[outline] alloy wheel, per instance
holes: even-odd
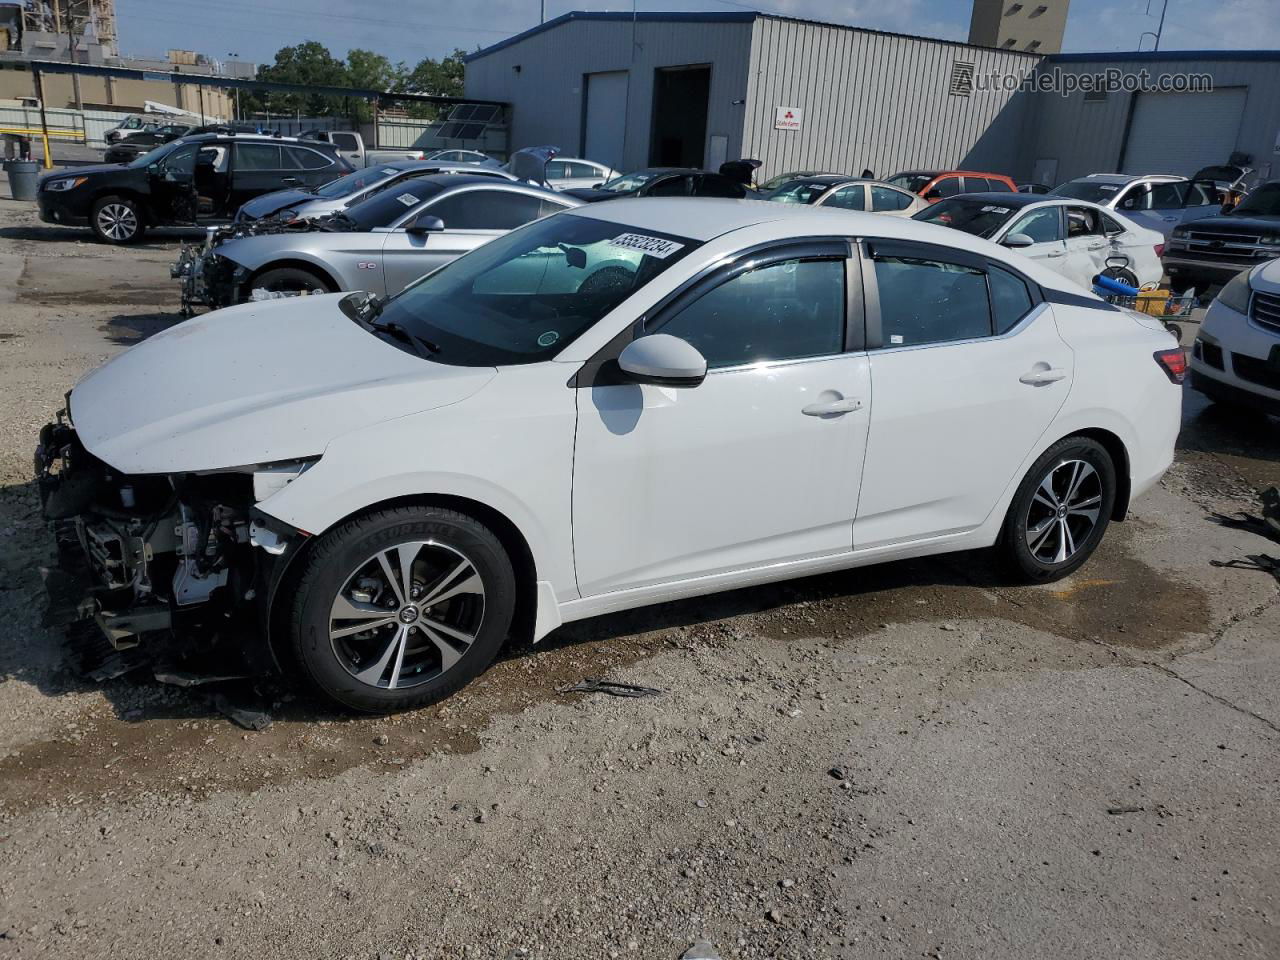
[[[114,241],[126,241],[130,239],[138,232],[138,221],[136,213],[128,205],[121,203],[111,203],[103,206],[99,211],[97,217],[97,224],[103,234]]]
[[[1099,521],[1103,496],[1102,480],[1097,470],[1085,460],[1075,459],[1059,462],[1050,469],[1039,485],[1028,507],[1025,538],[1028,550],[1038,562],[1048,565],[1065,563],[1077,554],[1088,541]]]
[[[477,637],[484,619],[485,587],[475,564],[459,550],[435,540],[404,542],[378,551],[348,575],[332,603],[329,618],[329,637],[335,656],[349,674],[366,685],[391,690],[418,686],[448,671],[463,657]]]

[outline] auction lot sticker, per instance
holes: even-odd
[[[418,198],[414,195],[410,193],[405,193],[396,197],[397,200],[406,206],[413,206],[418,202]]]
[[[664,259],[683,248],[684,244],[657,237],[635,233],[626,233],[614,238],[610,241],[610,245],[640,252],[658,259]]]

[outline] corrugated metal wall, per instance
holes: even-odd
[[[879,177],[910,168],[964,167],[1022,176],[1024,164],[1020,149],[1031,117],[1033,95],[1016,91],[984,92],[976,89],[967,97],[948,94],[954,61],[971,62],[980,74],[995,71],[1018,76],[1035,68],[1038,56],[763,16],[756,19],[752,40],[752,71],[745,125],[745,152],[762,160],[764,176],[799,169],[820,169],[857,174],[868,167]],[[779,105],[803,109],[803,126],[798,130],[774,130],[775,112]]]
[[[628,70],[629,77],[624,169],[648,166],[655,69],[703,63],[712,65],[707,131],[707,147],[712,136],[727,136],[729,158],[740,157],[743,106],[732,101],[745,99],[752,26],[751,22],[672,22],[572,19],[554,28],[533,34],[466,63],[466,96],[511,102],[510,148],[547,144],[559,145],[566,155],[577,155],[581,149],[584,74]]]
[[[1105,101],[1087,102],[1080,91],[1065,98],[1054,93],[1038,94],[1037,121],[1027,145],[1027,157],[1033,164],[1036,159],[1057,160],[1058,183],[1094,172],[1118,172],[1134,93],[1110,92]],[[1211,75],[1217,88],[1245,86],[1248,91],[1236,150],[1251,154],[1264,179],[1280,172],[1271,169],[1280,128],[1280,62],[1261,53],[1258,60],[1212,59],[1160,59],[1072,60],[1069,56],[1045,62],[1043,69],[1059,69],[1065,73],[1099,73],[1113,67],[1130,74],[1145,69],[1153,80],[1163,74],[1202,73]]]

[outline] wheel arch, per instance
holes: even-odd
[[[319,264],[300,257],[289,257],[281,259],[271,260],[251,270],[250,274],[242,284],[240,294],[245,297],[251,291],[253,282],[260,276],[269,271],[279,269],[296,269],[305,271],[314,275],[329,285],[333,292],[341,292],[342,287],[329,270]]]
[[[1116,434],[1104,428],[1098,427],[1090,427],[1071,431],[1055,442],[1077,436],[1092,439],[1104,447],[1115,466],[1116,480],[1116,492],[1111,519],[1118,522],[1125,520],[1130,502],[1132,481],[1129,452],[1123,440]]]
[[[90,197],[88,205],[90,218],[94,213],[94,209],[100,201],[113,197],[130,200],[135,203],[141,220],[144,225],[151,226],[157,224],[151,208],[149,196],[133,187],[112,187],[104,186],[95,191]]]
[[[407,507],[445,508],[469,515],[491,529],[509,555],[516,575],[517,595],[509,639],[519,642],[533,637],[537,614],[537,567],[533,552],[525,535],[514,521],[493,506],[468,497],[450,494],[417,494],[393,497],[369,504],[336,520],[329,530],[351,520],[387,509]],[[319,536],[305,538],[298,549],[288,555],[270,590],[263,623],[267,633],[267,644],[277,665],[283,667],[293,661],[286,638],[289,602],[280,600],[291,596],[291,590],[305,565],[304,561]]]

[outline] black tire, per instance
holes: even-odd
[[[1139,288],[1141,286],[1136,275],[1129,268],[1120,267],[1104,269],[1103,274],[1128,285],[1135,288]]]
[[[90,227],[99,241],[114,245],[128,245],[140,241],[146,231],[146,221],[141,209],[134,199],[123,196],[110,195],[97,199],[91,208]]]
[[[320,537],[304,560],[292,606],[291,639],[301,671],[321,694],[349,708],[367,713],[385,713],[414,708],[440,700],[466,685],[488,667],[508,637],[518,589],[510,558],[493,532],[470,516],[452,510],[427,507],[398,507],[381,510],[344,523]],[[397,560],[409,555],[410,580],[421,599],[430,600],[433,593],[447,598],[421,609],[398,600],[401,592],[381,571],[401,569]],[[387,623],[368,619],[377,608],[385,608]],[[334,617],[339,604],[358,618]],[[477,577],[482,591],[477,601],[474,588],[465,590]],[[463,633],[473,636],[468,645],[451,639]],[[446,624],[456,632],[446,635],[436,629]],[[406,619],[409,607],[414,607],[419,619]],[[367,621],[374,629],[351,632]],[[390,568],[379,562],[386,555]]]
[[[999,545],[1003,558],[1013,573],[1026,582],[1047,583],[1069,576],[1087,560],[1105,534],[1115,502],[1116,489],[1115,466],[1108,451],[1095,440],[1079,436],[1066,438],[1056,443],[1037,459],[1017,489],[1007,513]],[[1073,464],[1085,464],[1092,471],[1080,469],[1078,489],[1070,496],[1070,484],[1076,476]],[[1042,486],[1050,477],[1056,509],[1049,501]],[[1086,526],[1095,508],[1097,516]],[[1068,537],[1062,537],[1064,521]]]
[[[316,272],[302,268],[284,267],[264,271],[246,285],[246,297],[250,296],[255,289],[262,289],[271,292],[292,293],[300,295],[322,294],[335,292],[333,285]]]

